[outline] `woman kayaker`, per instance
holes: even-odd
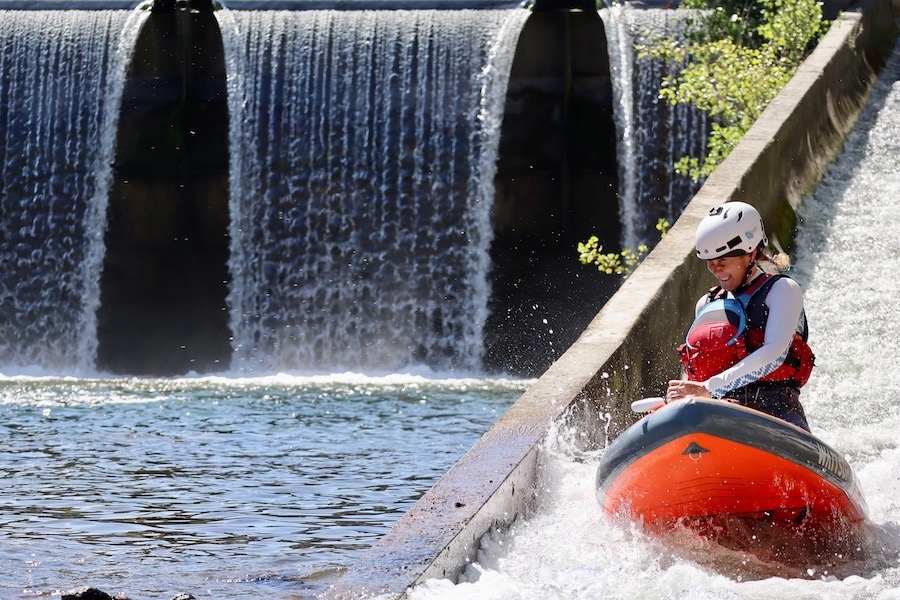
[[[695,312],[696,318],[687,336],[686,343],[679,348],[687,379],[669,380],[666,401],[683,399],[689,396],[720,398],[762,411],[809,430],[804,411],[799,399],[800,387],[805,384],[813,367],[814,357],[807,344],[807,323],[803,306],[803,296],[799,285],[786,275],[765,273],[760,266],[761,261],[770,264],[778,270],[787,269],[789,260],[782,253],[773,258],[765,252],[768,243],[760,213],[752,206],[742,202],[729,202],[712,209],[699,225],[696,232],[696,251],[718,284],[698,300]]]

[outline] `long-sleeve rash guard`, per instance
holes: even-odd
[[[777,280],[772,286],[765,299],[765,303],[768,308],[768,318],[765,328],[763,345],[749,354],[739,363],[706,381],[705,385],[712,397],[721,398],[726,396],[728,392],[759,380],[775,370],[785,362],[795,332],[802,332],[803,324],[803,296],[799,285],[787,276]],[[710,301],[707,294],[696,303],[695,315]],[[735,297],[729,292],[728,297]]]

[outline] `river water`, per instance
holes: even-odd
[[[474,443],[520,394],[527,382],[392,374],[379,377],[344,374],[327,376],[217,377],[172,379],[28,376],[0,376],[0,599],[46,597],[80,585],[93,585],[111,594],[126,594],[133,599],[168,599],[183,591],[200,598],[307,598],[320,591],[370,546]]]
[[[795,568],[766,563],[751,556],[726,550],[690,536],[668,545],[649,539],[630,525],[609,523],[601,514],[593,489],[598,456],[572,452],[562,431],[544,449],[540,501],[533,515],[483,540],[477,563],[470,566],[459,584],[443,580],[428,581],[412,592],[412,600],[481,599],[717,599],[731,598],[780,599],[900,599],[900,438],[896,437],[900,421],[899,321],[895,315],[898,292],[896,250],[900,219],[900,52],[896,48],[850,138],[812,197],[803,202],[793,275],[804,288],[813,349],[817,354],[817,367],[802,397],[813,432],[846,456],[857,474],[870,509],[871,535],[859,558],[835,557],[831,564],[810,564]]]

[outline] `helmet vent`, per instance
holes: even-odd
[[[727,248],[732,249],[742,243],[742,239],[740,236],[736,236],[727,242]]]
[[[710,216],[721,215],[723,220],[729,220],[732,207],[724,206],[720,206],[715,208],[710,211]],[[734,219],[735,222],[739,222],[743,217],[743,210],[737,209],[738,211],[736,216]]]

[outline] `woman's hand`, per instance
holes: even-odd
[[[709,392],[703,383],[686,380],[669,380],[666,396],[666,401],[670,402],[684,399],[688,397],[694,397],[698,398],[711,399]]]

